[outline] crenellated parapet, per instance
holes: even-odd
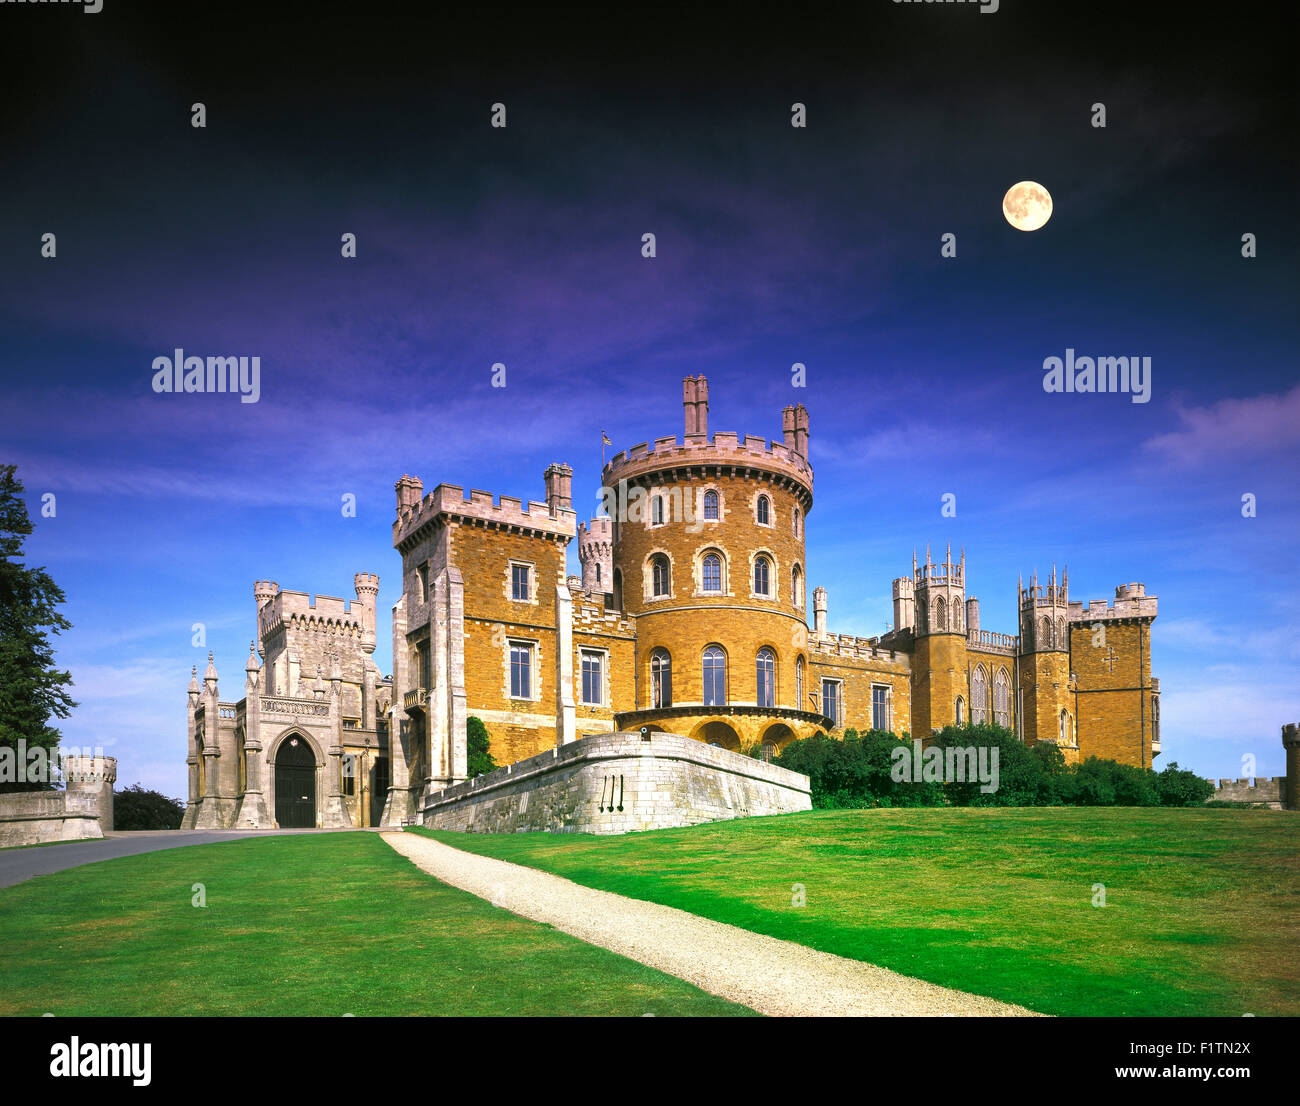
[[[456,522],[467,525],[491,527],[532,536],[542,536],[567,542],[576,535],[576,514],[570,507],[560,506],[552,507],[545,502],[531,501],[525,505],[519,498],[503,495],[496,499],[491,492],[474,489],[466,496],[461,486],[441,483],[420,499],[402,501],[403,488],[400,480],[397,516],[393,524],[393,544],[400,552],[419,542],[440,522]]]
[[[806,458],[782,442],[768,441],[762,437],[719,431],[710,439],[689,437],[679,442],[676,436],[657,438],[653,444],[641,443],[615,455],[604,468],[602,478],[605,487],[615,487],[621,482],[653,484],[656,476],[678,482],[696,476],[700,478],[721,474],[763,474],[800,496],[805,514],[811,508],[813,493],[813,471]]]
[[[1113,603],[1106,600],[1094,600],[1085,604],[1079,601],[1068,603],[1068,617],[1070,622],[1084,622],[1135,619],[1151,620],[1157,616],[1158,601],[1156,596],[1147,596],[1143,582],[1117,586]]]
[[[907,653],[882,647],[877,639],[835,634],[811,634],[808,640],[809,652],[815,657],[833,657],[853,660],[870,661],[880,664],[895,665],[901,673],[910,670],[910,657]]]

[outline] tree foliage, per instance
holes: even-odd
[[[490,751],[490,736],[484,723],[478,717],[470,716],[467,720],[467,773],[469,778],[492,771],[498,767]]]
[[[52,754],[60,742],[60,733],[51,723],[52,718],[64,719],[75,705],[67,689],[71,684],[70,672],[57,670],[49,637],[71,627],[56,607],[65,601],[64,593],[43,568],[27,566],[23,561],[23,543],[33,530],[14,465],[0,465],[0,743],[17,749],[21,738],[28,749],[44,746]],[[0,791],[47,789],[51,783],[24,783],[0,781]]]
[[[180,827],[186,805],[180,800],[169,798],[156,791],[145,789],[138,783],[122,791],[114,791],[113,821],[115,830],[172,830]]]

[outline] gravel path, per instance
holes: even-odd
[[[869,964],[836,956],[655,904],[581,886],[563,878],[523,866],[467,853],[411,833],[384,833],[384,840],[428,874],[518,915],[550,925],[576,937],[685,980],[706,991],[772,1016],[1037,1016],[1025,1008],[923,982]]]

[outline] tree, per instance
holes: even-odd
[[[1179,768],[1176,762],[1172,762],[1155,776],[1155,787],[1163,806],[1194,806],[1203,803],[1214,794],[1214,786],[1212,782],[1197,775],[1193,772]]]
[[[469,778],[494,770],[498,767],[490,751],[490,736],[484,723],[478,717],[470,716],[467,720],[467,773]]]
[[[18,750],[21,739],[28,750],[38,747],[46,749],[52,761],[61,733],[50,724],[52,718],[66,718],[75,704],[66,689],[71,685],[70,672],[57,670],[48,636],[70,628],[70,624],[55,608],[66,600],[63,592],[43,568],[29,567],[22,562],[24,540],[33,530],[14,464],[0,466],[0,744]],[[0,792],[49,789],[51,782],[22,782],[0,780]]]
[[[169,798],[156,791],[146,790],[139,783],[114,794],[114,830],[143,830],[176,829],[180,827],[186,805],[179,800]]]

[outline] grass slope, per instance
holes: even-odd
[[[459,848],[550,871],[589,886],[659,903],[934,982],[1060,1015],[1300,1015],[1300,820],[1286,812],[1132,808],[966,809],[821,811],[614,837],[537,834],[487,835],[419,831]],[[1105,885],[1105,907],[1093,906],[1094,884]],[[793,906],[795,883],[806,888],[806,906]]]
[[[495,907],[429,877],[371,833],[284,836],[181,848],[81,866],[0,890],[0,1014],[7,1015],[432,1015],[729,1015],[753,1013],[676,979]],[[207,908],[191,906],[194,883],[205,884]]]

